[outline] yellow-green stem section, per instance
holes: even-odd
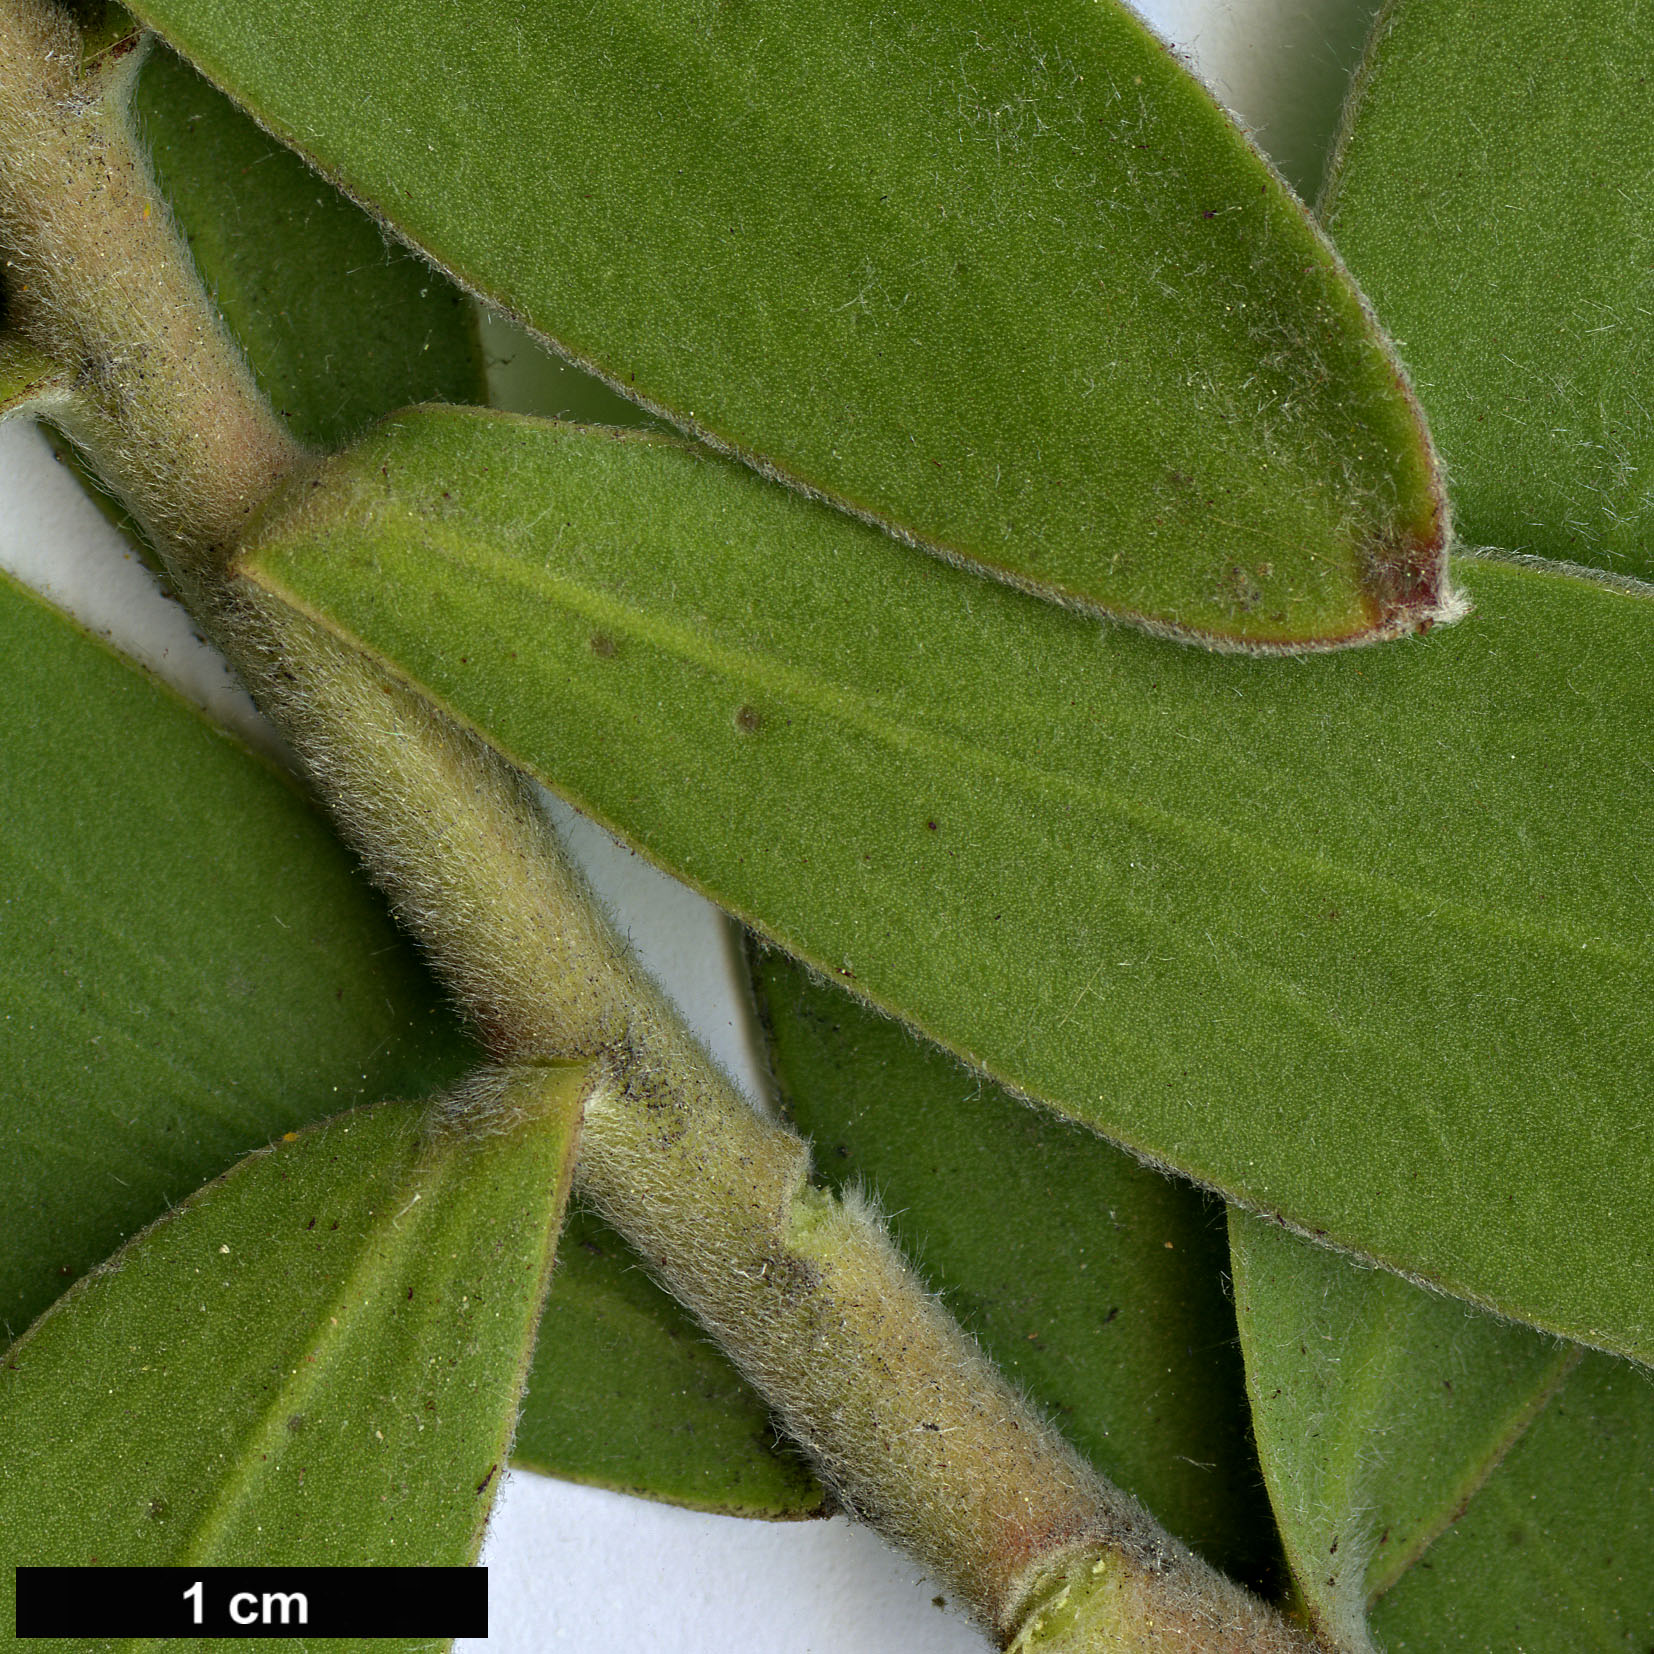
[[[51,418],[95,457],[104,478],[158,542],[166,539],[186,581],[221,564],[252,512],[299,459],[299,452],[257,393],[249,373],[203,291],[127,128],[126,94],[138,50],[82,68],[80,35],[67,16],[43,0],[0,0],[0,221],[8,324],[68,372],[74,393],[52,401]]]

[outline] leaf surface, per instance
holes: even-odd
[[[518,1070],[489,1099],[507,1113],[473,1133],[413,1105],[390,1103],[336,1117],[251,1155],[68,1292],[0,1361],[0,1537],[9,1564],[0,1580],[0,1623],[10,1622],[15,1599],[11,1565],[453,1566],[474,1562],[503,1464],[570,1179],[585,1069]]]
[[[413,401],[485,401],[481,352],[471,303],[448,279],[402,248],[389,245],[376,223],[284,148],[172,53],[155,50],[139,71],[133,94],[132,116],[156,177],[204,280],[266,395],[299,442],[328,450],[340,447],[379,416]]]
[[[1644,575],[1654,573],[1654,417],[1646,390],[1654,374],[1654,124],[1649,118],[1648,66],[1654,59],[1654,13],[1639,0],[1582,0],[1562,8],[1541,0],[1508,0],[1493,19],[1479,0],[1401,0],[1385,9],[1352,102],[1324,214],[1328,227],[1407,361],[1445,459],[1460,534],[1472,541]]]
[[[71,378],[67,371],[41,353],[26,340],[17,334],[0,331],[0,419],[27,413],[45,397],[68,394]]]
[[[1589,1354],[1504,1460],[1461,1518],[1376,1606],[1371,1620],[1376,1638],[1388,1654],[1479,1654],[1485,1650],[1521,1649],[1526,1654],[1617,1654],[1654,1645],[1654,1508],[1648,1494],[1654,1483],[1654,1389],[1645,1370]]]
[[[1259,1453],[1296,1584],[1318,1619],[1347,1649],[1367,1648],[1367,1606],[1403,1576],[1466,1508],[1578,1361],[1580,1350],[1426,1291],[1394,1275],[1364,1268],[1259,1219],[1230,1210],[1236,1303]]]
[[[0,990],[6,1009],[0,1028],[0,1329],[17,1335],[77,1276],[109,1255],[127,1236],[271,1137],[348,1106],[397,1092],[420,1095],[456,1077],[476,1053],[314,807],[283,776],[47,605],[3,579],[0,593],[0,877]]]
[[[1654,1359],[1647,1281],[1654,1178],[1644,1138],[1654,1030],[1646,1015],[1654,775],[1645,758],[1654,608],[1647,595],[1541,569],[1478,560],[1458,565],[1479,612],[1406,645],[1290,661],[1216,657],[1066,612],[890,545],[861,526],[672,441],[446,409],[402,415],[278,512],[251,553],[255,578],[361,640],[570,799],[783,945],[1005,1082],[1254,1207],[1576,1339]]]
[[[571,1212],[546,1305],[512,1457],[514,1466],[721,1514],[780,1519],[826,1515],[826,1497],[801,1455],[781,1440],[767,1407],[691,1317],[648,1277],[625,1242],[591,1213]]]
[[[1192,77],[1122,4],[980,0],[966,13],[864,0],[827,8],[762,0],[733,9],[701,0],[539,8],[418,1],[145,0],[138,11],[218,84],[466,283],[683,428],[927,548],[1060,598],[1237,646],[1330,643],[1411,628],[1442,599],[1444,522],[1424,429],[1381,335],[1305,212]]]
[[[130,13],[115,0],[64,0],[63,8],[73,17],[81,32],[81,70],[110,67],[136,45],[141,30]]]
[[[769,953],[755,963],[754,975],[780,1098],[796,1125],[813,1141],[818,1176],[835,1189],[864,1188],[888,1211],[891,1230],[925,1279],[1007,1375],[1107,1477],[1141,1499],[1170,1530],[1234,1577],[1261,1584],[1279,1562],[1248,1431],[1234,1314],[1221,1289],[1226,1259],[1220,1207],[1187,1184],[1155,1174],[1093,1134],[1028,1108],[894,1022],[818,981],[782,955]]]

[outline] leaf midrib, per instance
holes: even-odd
[[[1519,1406],[1507,1416],[1504,1430],[1494,1439],[1483,1456],[1467,1467],[1465,1474],[1429,1522],[1421,1526],[1413,1544],[1386,1557],[1387,1567],[1368,1572],[1365,1608],[1370,1615],[1384,1594],[1396,1586],[1439,1538],[1450,1529],[1487,1484],[1513,1448],[1559,1392],[1586,1353],[1582,1345],[1563,1349],[1550,1369]]]
[[[1168,836],[1209,856],[1214,850],[1313,877],[1319,882],[1339,881],[1395,906],[1488,926],[1519,948],[1537,941],[1595,949],[1629,968],[1645,962],[1646,950],[1582,931],[1568,922],[1537,923],[1532,917],[1506,909],[1475,906],[1447,894],[1255,836],[1201,814],[1170,811],[1075,776],[1041,767],[1008,752],[992,751],[962,737],[925,731],[833,681],[792,668],[768,655],[754,655],[717,642],[652,613],[501,553],[491,544],[437,524],[398,503],[396,513],[419,540],[455,563],[481,565],[496,579],[623,633],[628,631],[665,653],[735,682],[757,683],[820,711],[892,748],[946,767],[964,763],[996,783],[1009,773],[1032,791],[1087,804],[1100,814],[1112,814],[1134,827]],[[265,563],[245,571],[251,579],[331,632],[345,634],[356,647],[469,728],[475,720],[298,594]],[[513,762],[532,770],[534,762],[502,746]]]
[[[296,1365],[273,1392],[259,1419],[243,1432],[243,1448],[233,1469],[221,1478],[215,1499],[200,1513],[180,1549],[178,1566],[206,1565],[236,1514],[255,1494],[262,1466],[280,1457],[273,1451],[255,1458],[261,1447],[278,1448],[286,1434],[286,1422],[349,1344],[359,1327],[377,1312],[380,1283],[394,1275],[425,1231],[424,1218],[440,1204],[441,1189],[451,1180],[457,1163],[452,1154],[417,1164],[408,1177],[393,1186],[394,1200],[366,1226],[358,1243],[356,1260],[330,1300],[315,1311],[315,1333],[296,1353]],[[416,1223],[403,1224],[412,1204],[410,1194],[423,1208]],[[159,1646],[145,1641],[133,1647]]]

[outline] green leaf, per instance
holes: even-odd
[[[659,422],[638,406],[622,398],[607,385],[550,351],[518,324],[496,311],[484,311],[479,318],[479,337],[487,366],[488,406],[513,412],[539,415],[582,423],[660,428]]]
[[[138,44],[139,28],[126,8],[109,0],[64,0],[63,9],[69,12],[81,31],[81,63],[83,72],[109,57],[122,56]]]
[[[1443,516],[1427,441],[1399,371],[1352,285],[1300,206],[1207,94],[1124,5],[983,0],[966,18],[935,7],[644,0],[533,13],[500,1],[456,9],[444,1],[144,0],[140,14],[275,131],[472,287],[683,428],[942,555],[1064,599],[1233,646],[1343,642],[1427,624],[1443,597]]]
[[[754,974],[780,1096],[793,1120],[814,1143],[818,1177],[834,1188],[866,1186],[889,1211],[891,1231],[928,1281],[999,1366],[1113,1482],[1140,1498],[1171,1531],[1235,1577],[1261,1584],[1279,1563],[1250,1441],[1234,1316],[1221,1287],[1226,1255],[1220,1208],[1189,1186],[1147,1170],[1101,1139],[1026,1107],[930,1046],[774,953],[757,961]]]
[[[360,1101],[427,1092],[472,1064],[476,1053],[316,810],[289,781],[141,672],[6,579],[0,583],[0,889],[0,977],[5,1005],[0,1108],[0,1331],[19,1333],[71,1282],[143,1225],[270,1137]]]
[[[1654,1646],[1654,1508],[1648,1494],[1654,1482],[1654,1392],[1646,1372],[1600,1356],[1588,1356],[1481,1490],[1464,1516],[1375,1608],[1372,1629],[1387,1654],[1479,1654],[1485,1650],[1521,1649],[1526,1654],[1621,1654]]]
[[[523,1069],[472,1082],[466,1101],[489,1110],[482,1122],[400,1103],[344,1114],[251,1155],[67,1293],[0,1362],[0,1623],[12,1622],[12,1565],[458,1565],[474,1561],[504,1461],[569,1182],[586,1069]]]
[[[730,1515],[782,1519],[826,1515],[826,1497],[799,1452],[780,1440],[768,1409],[686,1312],[649,1279],[625,1242],[593,1215],[575,1211],[570,1216],[545,1312],[511,1462],[516,1466],[671,1503]]]
[[[0,419],[32,412],[46,400],[54,396],[68,394],[72,376],[58,364],[46,357],[20,335],[0,331]]]
[[[1460,533],[1476,541],[1643,575],[1654,573],[1654,419],[1646,392],[1654,371],[1654,123],[1649,120],[1648,64],[1654,59],[1654,12],[1637,0],[1583,0],[1562,8],[1545,0],[1508,0],[1493,19],[1479,0],[1401,0],[1385,9],[1355,95],[1326,207],[1328,227],[1406,357],[1445,459]]]
[[[329,450],[340,447],[382,414],[413,401],[480,402],[486,396],[472,304],[447,278],[401,248],[388,246],[378,226],[172,54],[156,50],[138,73],[132,113],[163,197],[171,208],[204,280],[264,390],[299,442]]]
[[[1646,1236],[1654,1232],[1654,1166],[1641,1131],[1654,1063],[1647,999],[1654,774],[1646,760],[1654,606],[1647,595],[1524,565],[1461,561],[1478,613],[1403,646],[1283,661],[1214,656],[1095,622],[896,548],[861,526],[673,442],[452,409],[403,415],[288,500],[251,554],[255,578],[361,640],[559,791],[784,946],[998,1078],[1261,1211],[1576,1339],[1654,1360]]]
[[[1252,1216],[1230,1212],[1236,1300],[1259,1453],[1297,1586],[1318,1621],[1344,1648],[1366,1648],[1366,1607],[1407,1572],[1469,1503],[1577,1362],[1581,1351],[1428,1292],[1391,1274],[1365,1269]]]

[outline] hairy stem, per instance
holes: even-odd
[[[73,21],[46,0],[0,0],[0,239],[4,242],[7,322],[71,375],[75,394],[52,402],[51,416],[76,443],[95,455],[105,479],[158,543],[166,540],[185,580],[197,579],[221,563],[254,509],[302,456],[263,400],[199,282],[130,134],[127,100],[139,50],[119,51],[86,65]]]

